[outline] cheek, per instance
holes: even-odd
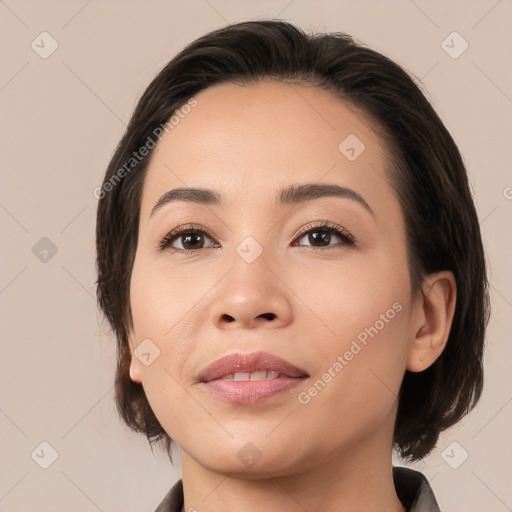
[[[328,273],[324,271],[310,272],[311,278],[302,281],[300,294],[306,304],[315,304],[312,308],[322,321],[309,323],[309,338],[315,338],[315,350],[310,352],[311,360],[315,362],[315,373],[312,385],[302,396],[300,402],[312,411],[316,409],[322,415],[328,414],[334,423],[340,421],[354,423],[354,427],[370,426],[386,415],[395,402],[405,370],[410,328],[410,289],[406,265],[391,263],[398,261],[391,258],[376,259],[371,266],[362,258],[351,261],[347,268]],[[328,334],[316,336],[314,330]]]
[[[194,318],[197,314],[197,306],[206,286],[202,281],[197,272],[179,272],[154,263],[148,263],[141,258],[135,261],[130,286],[130,297],[134,331],[137,345],[146,340],[150,340],[149,345],[152,349],[151,363],[147,365],[140,365],[141,379],[149,401],[156,414],[162,405],[167,407],[180,402],[185,404],[188,399],[182,388],[183,376],[187,369],[188,361],[196,343],[198,323]]]
[[[313,313],[318,326],[323,327],[319,332],[318,341],[325,344],[321,352],[328,353],[330,348],[343,349],[344,344],[358,338],[363,343],[377,334],[383,343],[408,315],[405,310],[410,300],[410,289],[406,263],[404,255],[390,255],[383,251],[370,257],[353,252],[340,262],[318,261],[292,269],[285,278],[298,297],[310,308],[309,317]]]
[[[177,338],[186,340],[188,338],[178,335],[197,322],[191,321],[197,313],[201,300],[212,286],[198,267],[191,265],[184,267],[173,267],[165,262],[153,263],[146,263],[142,260],[135,262],[131,280],[130,296],[133,320],[138,342],[145,337],[154,338],[156,343],[168,345],[170,341]]]
[[[141,378],[143,387],[152,410],[168,434],[175,440],[181,440],[186,434],[187,429],[186,422],[176,420],[187,411],[194,416],[195,427],[208,429],[207,421],[189,391],[183,375],[197,339],[195,332],[199,323],[194,319],[198,303],[208,289],[199,272],[171,269],[167,266],[146,262],[141,258],[135,261],[131,279],[130,296],[134,329],[137,345],[148,338],[156,347],[157,357],[148,365],[141,365]]]

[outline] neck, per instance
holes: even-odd
[[[201,465],[182,450],[182,475],[185,505],[183,511],[194,510],[205,512],[261,512],[261,510],[278,510],[285,512],[304,510],[311,512],[359,512],[363,509],[367,512],[405,512],[405,509],[397,497],[392,476],[391,446],[388,450],[377,449],[383,446],[382,439],[376,439],[376,443],[365,443],[364,447],[355,446],[338,454],[319,458],[315,465],[305,463],[303,468],[296,467],[285,474],[279,475],[273,473],[271,468],[265,467],[258,474],[240,475],[234,471],[214,472]]]

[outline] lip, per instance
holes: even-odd
[[[198,378],[198,382],[209,382],[237,372],[242,372],[249,373],[266,370],[271,371],[276,371],[283,375],[294,378],[308,376],[307,372],[299,368],[279,357],[266,352],[256,352],[254,353],[235,353],[224,356],[212,363],[199,373]]]
[[[223,401],[234,403],[253,403],[265,400],[281,392],[292,389],[300,385],[309,376],[306,371],[279,357],[266,352],[256,352],[254,353],[233,353],[216,360],[198,374],[197,381],[207,391]],[[279,376],[273,379],[240,381],[221,379],[236,373],[250,373],[264,370],[278,372]]]

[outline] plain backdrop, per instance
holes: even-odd
[[[500,512],[512,509],[510,424],[512,417],[512,389],[510,382],[512,311],[511,235],[512,183],[510,148],[512,137],[512,75],[510,66],[512,10],[511,1],[307,1],[303,0],[247,1],[223,0],[157,1],[5,1],[0,3],[0,54],[1,161],[0,220],[2,231],[0,290],[2,355],[0,359],[0,510],[5,512],[48,511],[152,511],[180,475],[178,453],[174,467],[157,448],[153,455],[145,438],[131,433],[118,421],[113,402],[115,342],[96,308],[94,231],[97,202],[93,194],[140,95],[159,69],[189,41],[227,23],[268,17],[289,20],[310,31],[344,31],[400,63],[415,76],[459,145],[470,175],[489,262],[493,312],[487,339],[485,392],[478,406],[466,419],[443,435],[432,455],[416,466],[428,477],[444,512]]]

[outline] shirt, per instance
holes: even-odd
[[[408,512],[441,512],[428,481],[422,473],[405,467],[393,467],[393,475],[394,483],[397,495]],[[184,503],[182,480],[180,479],[171,489],[156,509],[155,512],[181,512]]]

